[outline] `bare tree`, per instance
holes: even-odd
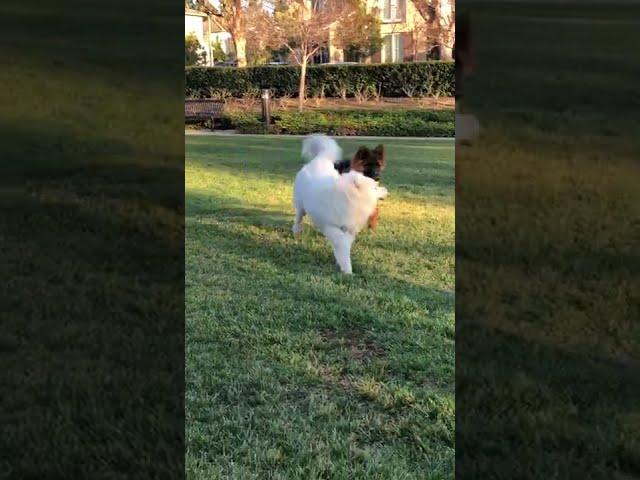
[[[290,0],[286,1],[278,1],[266,16],[267,23],[270,27],[266,31],[269,36],[268,43],[276,49],[284,45],[290,52],[290,57],[300,66],[299,99],[298,103],[300,112],[303,108],[306,92],[306,74],[309,61],[328,42],[331,29],[335,28],[353,12],[352,3],[342,0]]]

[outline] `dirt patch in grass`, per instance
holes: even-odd
[[[345,348],[352,359],[365,362],[378,358],[384,357],[386,353],[386,349],[382,346],[378,344],[361,332],[351,330],[343,332],[340,334],[333,330],[327,329],[321,335],[322,341],[328,343],[341,345]]]

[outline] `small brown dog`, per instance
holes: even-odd
[[[350,158],[334,164],[340,174],[353,170],[357,171],[370,178],[376,181],[380,181],[380,174],[384,169],[386,164],[384,154],[384,146],[380,144],[372,150],[364,146],[360,147],[351,160]],[[373,229],[378,225],[378,209],[376,209],[369,219],[368,226]]]

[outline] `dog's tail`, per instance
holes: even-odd
[[[302,156],[309,161],[321,155],[328,157],[334,163],[336,163],[342,159],[342,150],[336,142],[331,138],[322,134],[313,134],[305,137],[302,146]]]

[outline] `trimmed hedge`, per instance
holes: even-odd
[[[273,122],[269,127],[268,133],[279,134],[298,134],[323,133],[331,135],[376,136],[454,137],[455,133],[454,111],[414,111],[306,111],[301,113],[296,111],[288,111],[278,112],[272,116]],[[266,133],[265,127],[257,113],[226,113],[223,122],[224,127],[237,129],[240,133]]]
[[[310,66],[307,71],[307,92],[309,96],[350,97],[358,95],[372,96],[376,94],[386,97],[453,96],[455,91],[454,62],[429,61],[425,62],[399,63],[395,64],[323,65]],[[294,97],[298,95],[300,68],[296,66],[262,66],[242,68],[222,67],[189,67],[185,69],[186,96],[204,98],[215,96],[240,98],[247,96],[257,97],[262,89],[270,89],[275,97],[290,96]]]

